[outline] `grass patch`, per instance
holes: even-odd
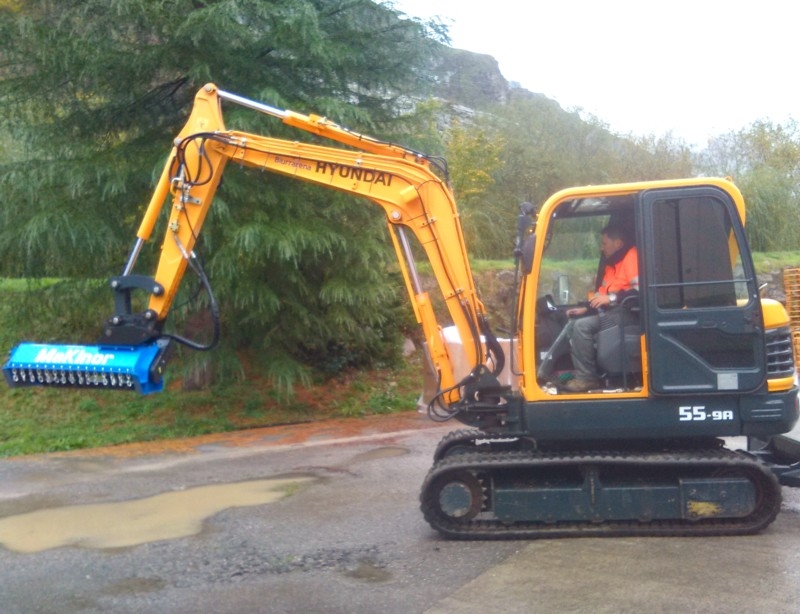
[[[788,252],[753,253],[754,266],[759,273],[763,273],[780,270],[787,267],[800,267],[800,251],[786,251]]]
[[[172,382],[164,392],[145,396],[125,391],[103,391],[68,389],[0,387],[0,457],[59,451],[187,437],[251,428],[311,421],[334,417],[351,417],[414,410],[422,384],[422,352],[417,352],[395,368],[345,373],[333,379],[296,390],[293,396],[280,395],[269,382],[252,377],[245,381],[201,391],[182,391],[179,382]]]
[[[0,292],[22,292],[34,287],[44,287],[56,284],[60,280],[53,278],[47,278],[31,280],[32,279],[0,278]]]

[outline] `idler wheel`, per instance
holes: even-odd
[[[455,520],[472,520],[482,509],[484,498],[483,488],[478,478],[472,473],[468,471],[462,471],[441,479],[434,487],[437,491],[436,495],[440,511],[446,516]]]

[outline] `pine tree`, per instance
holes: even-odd
[[[132,243],[139,218],[176,133],[185,120],[195,92],[206,82],[274,106],[323,115],[351,128],[379,135],[389,133],[403,92],[420,90],[422,67],[437,45],[425,23],[400,18],[392,8],[364,0],[20,0],[0,5],[0,95],[4,141],[0,142],[0,275],[100,278],[119,273]],[[227,172],[204,230],[202,246],[223,312],[225,334],[230,347],[253,346],[267,356],[267,368],[288,385],[301,370],[301,362],[352,364],[386,354],[386,340],[392,333],[400,287],[386,277],[388,254],[380,211],[344,196],[296,182],[232,168]],[[304,136],[247,110],[226,114],[227,127],[299,139]]]

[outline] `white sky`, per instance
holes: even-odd
[[[599,118],[617,133],[661,136],[669,132],[693,146],[705,146],[708,138],[750,126],[754,121],[762,119],[780,123],[792,118],[800,121],[800,3],[788,0],[604,0],[394,0],[395,8],[416,17],[440,16],[450,28],[451,46],[494,56],[505,78],[558,101],[566,110],[580,109]]]

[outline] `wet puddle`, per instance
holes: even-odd
[[[364,561],[355,569],[348,571],[345,575],[351,578],[371,583],[380,583],[389,581],[392,578],[391,573],[381,566],[371,561]]]
[[[200,532],[204,520],[227,508],[261,505],[274,502],[292,494],[317,479],[309,476],[260,480],[197,487],[135,500],[103,504],[82,505],[45,509],[0,519],[0,543],[10,550],[22,553],[31,553],[64,546],[76,546],[100,549],[127,547],[156,541],[190,536]]]

